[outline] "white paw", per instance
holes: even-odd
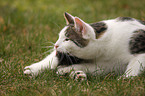
[[[127,74],[129,75],[127,75],[125,74],[121,76],[117,79],[119,80],[132,79],[134,79],[132,78],[136,76],[132,75]]]
[[[86,74],[82,71],[72,71],[70,75],[71,78],[77,81],[82,81],[87,80],[87,78]]]
[[[24,68],[25,72],[24,70],[24,74],[31,74],[32,76],[37,75],[39,70],[38,71],[37,65],[36,67],[33,63],[33,65],[27,66]]]
[[[24,71],[25,69],[24,74],[31,74],[32,73],[31,70],[32,68],[30,66],[26,66],[24,69]]]

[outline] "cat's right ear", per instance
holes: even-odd
[[[65,13],[64,15],[67,25],[70,24],[74,24],[74,17],[70,14],[66,12]]]

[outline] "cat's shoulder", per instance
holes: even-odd
[[[140,20],[130,17],[118,17],[114,19],[110,19],[102,21],[103,22],[107,24],[108,24],[108,22],[112,23],[116,23],[129,22],[139,23],[143,25],[145,25],[145,21],[144,20]]]
[[[136,20],[136,19],[129,17],[118,17],[114,19],[117,21],[122,21],[120,22],[127,21],[132,21]]]
[[[138,28],[143,27],[144,29],[145,25],[145,21],[136,19],[135,18],[127,17],[118,17],[114,19],[103,20],[102,22],[105,23],[103,24],[111,28],[123,28],[121,27],[128,28],[129,27],[135,29],[132,27]]]

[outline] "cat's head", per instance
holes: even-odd
[[[84,21],[77,17],[75,17],[67,13],[65,13],[64,16],[66,20],[67,25],[61,30],[59,34],[59,38],[55,44],[55,49],[60,52],[66,53],[70,53],[68,54],[81,58],[85,59],[89,59],[93,58],[90,56],[94,55],[93,48],[94,47],[93,42],[95,42],[96,37],[95,34],[94,29],[88,24],[84,22]]]

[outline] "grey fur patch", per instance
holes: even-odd
[[[138,20],[141,24],[145,25],[145,21]]]
[[[130,17],[120,17],[116,18],[118,21],[133,21],[134,19]]]
[[[70,40],[74,42],[78,47],[82,48],[87,46],[89,42],[89,40],[87,40],[82,37],[82,33],[81,32],[77,32],[73,24],[69,24],[71,25],[68,25],[68,29],[66,31],[65,36]]]
[[[92,26],[94,28],[96,35],[96,39],[100,38],[105,32],[107,29],[107,25],[103,22],[96,22],[98,23],[93,23],[89,25]]]
[[[145,53],[145,30],[139,29],[140,30],[135,31],[132,37],[131,38],[130,42],[129,43],[129,47],[131,54],[136,54]]]

